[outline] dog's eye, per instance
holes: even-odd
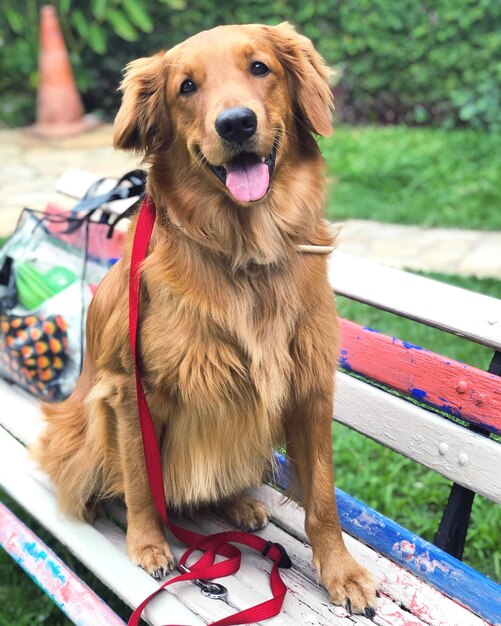
[[[197,89],[196,85],[190,80],[188,79],[184,81],[183,82],[180,87],[180,94],[186,95],[195,92]]]
[[[250,70],[250,72],[254,75],[258,76],[262,76],[267,74],[271,71],[270,70],[266,64],[262,62],[258,61],[251,63]]]

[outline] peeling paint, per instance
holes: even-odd
[[[443,404],[438,407],[445,412],[450,414],[456,417],[460,418],[464,417],[461,411],[461,407],[452,405],[452,404],[447,403],[449,404]]]
[[[365,509],[355,518],[353,518],[353,523],[354,525],[374,533],[378,530],[384,529],[385,525],[379,517],[375,515],[371,514],[370,509]]]
[[[417,552],[415,543],[412,543],[406,540],[403,540],[393,545],[393,552],[397,555],[404,561],[413,563],[414,568],[423,575],[433,575],[437,569],[444,574],[448,574],[452,573],[450,568],[438,560],[431,557],[429,551],[421,552]]]
[[[340,354],[339,361],[339,366],[346,370],[351,372],[352,368],[348,360],[348,351],[342,349]]]
[[[423,351],[424,349],[420,346],[404,341],[402,341],[402,343],[403,347],[414,350]]]
[[[427,392],[424,390],[417,388],[412,388],[411,390],[410,388],[410,393],[415,397],[421,400],[425,400],[428,396]]]
[[[24,543],[23,548],[24,551],[35,559],[38,560],[43,560],[47,558],[47,553],[45,550],[41,550],[38,545],[34,541],[29,543]]]
[[[4,505],[0,502],[0,544],[52,600],[69,618],[76,626],[125,626],[125,624],[102,599],[84,583],[28,528]]]
[[[404,540],[393,545],[393,551],[400,554],[401,558],[407,561],[411,560],[414,556],[416,548],[414,543],[408,541]]]
[[[53,577],[59,580],[63,583],[66,581],[66,577],[64,575],[61,570],[61,566],[52,560],[51,559],[47,559],[46,564],[49,570],[50,570]]]

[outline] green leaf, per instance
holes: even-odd
[[[184,10],[188,7],[187,6],[186,0],[160,0],[161,3],[166,5],[170,7],[171,9],[179,11]]]
[[[138,0],[123,0],[123,6],[132,23],[143,31],[150,33],[153,29],[153,22],[144,5]]]
[[[62,16],[67,15],[70,9],[71,1],[72,0],[60,0],[59,3],[59,14]]]
[[[108,0],[92,0],[91,5],[91,11],[93,15],[97,20],[101,21],[105,18],[108,5]]]
[[[459,114],[460,118],[464,121],[468,121],[472,119],[476,113],[478,108],[476,104],[477,103],[472,102],[467,104],[460,109]]]
[[[137,31],[124,14],[119,9],[113,9],[108,12],[106,17],[116,34],[125,40],[130,42],[137,41],[139,37]]]
[[[29,83],[30,87],[34,89],[38,87],[39,83],[39,72],[40,71],[36,70],[30,74],[29,79]]]
[[[102,54],[106,52],[107,46],[107,38],[105,29],[95,23],[94,23],[89,26],[88,40],[89,44],[93,51],[98,54]]]
[[[87,20],[81,10],[77,9],[71,13],[71,23],[75,28],[78,33],[83,39],[87,40],[88,38],[89,29]]]
[[[25,22],[23,14],[15,11],[9,8],[10,9],[4,9],[4,13],[9,25],[13,32],[17,34],[21,34],[25,27]]]

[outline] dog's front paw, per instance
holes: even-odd
[[[231,501],[223,505],[222,509],[224,513],[235,526],[245,531],[254,531],[264,528],[268,522],[268,517],[265,505],[251,495],[243,494],[236,497]]]
[[[326,588],[333,603],[344,607],[348,613],[361,614],[371,619],[375,616],[376,598],[375,580],[367,570],[359,565],[346,551],[339,555],[322,556],[314,561],[322,582]]]
[[[139,544],[131,546],[129,542],[129,556],[131,560],[135,565],[139,566],[156,579],[161,579],[168,575],[176,566],[176,562],[166,541],[159,544]]]

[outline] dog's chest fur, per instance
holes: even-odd
[[[215,275],[208,274],[197,283],[192,280],[181,290],[174,283],[156,295],[149,308],[142,331],[146,379],[153,390],[152,405],[155,419],[163,421],[162,444],[165,460],[166,489],[173,505],[218,500],[261,481],[270,462],[272,447],[281,436],[281,414],[289,393],[292,363],[289,347],[294,333],[298,309],[297,293],[286,272],[264,268],[229,275],[219,272]]]

